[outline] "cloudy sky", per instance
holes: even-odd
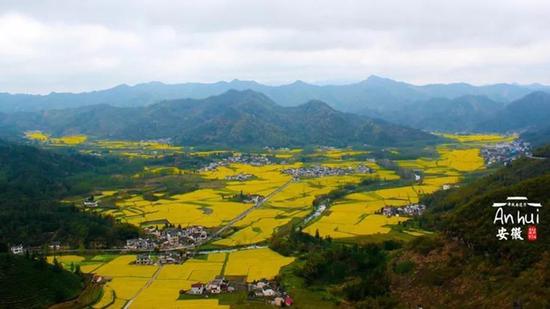
[[[114,1],[12,1],[0,0],[0,92],[47,93],[51,91],[79,91],[106,88],[123,83],[132,84],[155,80],[171,83],[195,81],[200,82],[237,79],[251,79],[270,84],[287,83],[298,79],[318,83],[344,83],[358,81],[374,74],[415,83],[449,82],[462,81],[478,84],[501,82],[538,83],[550,84],[550,1],[505,1],[427,1],[344,1],[261,0],[193,1],[142,1],[134,0]]]

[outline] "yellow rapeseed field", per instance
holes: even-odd
[[[497,143],[504,142],[508,142],[512,141],[517,138],[517,135],[512,135],[506,136],[508,135],[490,134],[470,134],[466,135],[452,134],[440,134],[444,137],[456,140],[462,143],[475,142],[483,142],[485,143],[490,142]]]
[[[101,299],[96,303],[91,307],[93,308],[103,308],[109,305],[115,301],[116,297],[114,290],[107,284],[103,286],[103,293]]]
[[[248,282],[261,279],[263,278],[270,279],[279,273],[281,267],[289,264],[295,260],[291,257],[284,257],[268,248],[262,248],[260,249],[254,249],[231,252],[229,256],[225,270],[225,275],[240,276],[246,276]]]
[[[49,135],[46,134],[40,131],[26,131],[24,134],[27,139],[32,140],[43,142],[45,142],[49,139]]]
[[[484,161],[480,154],[480,150],[478,148],[464,149],[450,149],[442,147],[438,147],[438,151],[441,155],[441,159],[437,161],[438,166],[446,166],[461,172],[468,172],[480,169],[484,167]]]
[[[87,139],[87,135],[83,135],[79,134],[81,135],[74,135],[64,136],[56,138],[51,138],[50,141],[52,144],[65,145],[76,145],[84,143]]]

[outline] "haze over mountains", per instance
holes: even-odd
[[[364,116],[336,111],[325,103],[318,101],[313,101],[294,107],[285,107],[278,105],[263,94],[249,90],[242,91],[230,90],[225,93],[205,99],[190,99],[170,100],[143,107],[117,107],[106,105],[99,105],[63,110],[54,110],[37,113],[16,113],[4,119],[4,124],[15,128],[19,131],[38,129],[58,135],[81,133],[97,137],[119,139],[141,139],[172,138],[175,143],[186,145],[199,145],[250,146],[254,145],[269,146],[302,146],[308,144],[335,145],[366,144],[388,145],[405,142],[436,141],[437,137],[421,131],[392,124]]]
[[[482,86],[475,86],[464,83],[442,84],[432,84],[420,86],[410,84],[376,76],[370,76],[369,78],[357,83],[345,85],[327,85],[321,86],[298,81],[290,84],[278,86],[270,86],[251,81],[234,80],[230,82],[166,84],[159,82],[144,83],[131,86],[123,84],[110,89],[79,93],[51,93],[47,95],[36,95],[0,93],[0,112],[33,111],[68,108],[99,104],[107,104],[115,106],[141,106],[156,103],[162,100],[189,98],[199,99],[220,94],[229,90],[252,90],[263,93],[277,103],[283,106],[296,106],[311,100],[320,100],[341,111],[365,113],[371,112],[393,110],[413,102],[424,101],[433,98],[443,98],[452,99],[467,95],[484,96],[499,102],[507,102],[516,100],[536,90],[550,91],[550,86],[536,84],[528,85],[506,84],[498,84]]]
[[[518,99],[536,90],[550,91],[550,87],[537,84],[530,85],[498,84],[483,86],[475,86],[464,83],[444,84],[432,84],[420,86],[410,84],[376,76],[370,76],[369,78],[357,83],[345,85],[326,85],[322,86],[310,84],[300,81],[285,85],[277,86],[270,86],[251,81],[234,80],[230,82],[167,84],[159,82],[152,82],[130,86],[123,84],[110,89],[79,93],[51,93],[47,95],[33,95],[0,93],[0,112],[33,111],[74,107],[99,104],[107,104],[115,106],[139,106],[151,104],[163,100],[187,98],[200,99],[220,94],[229,90],[245,90],[249,89],[263,93],[277,103],[284,106],[295,106],[311,100],[322,100],[338,110],[353,112],[378,111],[389,110],[413,102],[428,100],[435,97],[452,99],[467,95],[486,96],[494,101],[507,102]]]
[[[427,138],[414,129],[405,133],[403,127],[372,119],[379,118],[388,122],[428,131],[477,132],[534,132],[548,129],[550,113],[550,87],[537,84],[530,85],[502,84],[475,86],[463,83],[418,86],[372,75],[368,79],[355,84],[318,86],[299,81],[283,86],[268,86],[252,81],[237,80],[209,84],[191,83],[169,85],[158,82],[154,82],[132,86],[122,85],[106,90],[81,93],[52,93],[48,95],[0,94],[0,128],[4,134],[19,134],[22,130],[43,129],[55,134],[80,133],[109,138],[155,138],[172,137],[179,143],[190,144],[205,140],[214,144],[237,145],[265,141],[267,145],[303,145],[305,141],[324,144],[367,143],[389,144],[403,140],[403,136],[409,133],[412,140]]]

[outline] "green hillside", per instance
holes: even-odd
[[[426,307],[471,308],[511,308],[514,304],[529,308],[544,308],[550,305],[547,295],[550,295],[549,269],[550,257],[548,253],[550,248],[550,240],[547,221],[550,216],[548,205],[550,201],[550,159],[521,159],[494,174],[478,180],[461,188],[437,193],[423,200],[430,209],[418,222],[422,227],[434,229],[436,234],[419,238],[412,242],[409,247],[395,256],[390,264],[393,269],[407,267],[407,273],[393,273],[391,286],[395,296],[403,304],[421,304]],[[505,201],[508,196],[527,196],[529,200],[542,203],[536,241],[532,242],[515,240],[499,241],[496,236],[498,226],[493,223],[495,208],[491,207],[492,203]],[[527,227],[523,227],[523,236],[526,240]],[[548,152],[537,152],[548,157]]]
[[[88,244],[95,241],[112,244],[125,240],[128,236],[137,235],[137,229],[129,225],[116,223],[112,218],[105,218],[80,212],[74,206],[59,203],[59,199],[75,188],[75,179],[84,182],[88,181],[92,172],[101,173],[101,169],[112,165],[108,161],[87,156],[77,155],[63,155],[27,146],[6,142],[0,140],[0,219],[3,223],[0,227],[0,242],[12,244],[39,245],[52,241],[60,241],[73,245]],[[85,187],[85,182],[78,185]]]
[[[77,275],[64,270],[59,266],[48,264],[44,259],[21,256],[16,256],[6,253],[0,253],[0,308],[46,308],[50,305],[75,297],[80,293],[83,285],[82,278]]]
[[[223,94],[200,100],[186,99],[167,101],[145,107],[123,108],[104,105],[83,107],[75,109],[49,111],[41,113],[18,113],[4,119],[3,126],[14,128],[20,132],[37,129],[57,135],[80,133],[99,138],[140,140],[147,139],[170,138],[177,144],[194,146],[205,145],[224,147],[267,146],[294,146],[317,145],[343,146],[368,144],[377,145],[393,145],[407,143],[434,143],[440,139],[436,136],[417,130],[358,115],[336,111],[324,102],[314,101],[295,107],[284,107],[276,104],[265,95],[250,90],[240,91],[231,90]]]

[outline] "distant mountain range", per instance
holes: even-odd
[[[209,84],[199,83],[190,83],[169,85],[158,82],[154,82],[132,86],[122,85],[106,90],[81,93],[53,93],[45,96],[0,93],[0,132],[14,134],[14,127],[5,125],[18,113],[18,126],[25,122],[40,123],[55,116],[64,125],[63,129],[74,128],[73,123],[83,129],[85,124],[95,121],[95,129],[89,131],[101,131],[103,135],[131,135],[121,133],[131,121],[127,117],[142,110],[150,112],[170,104],[162,101],[188,99],[212,101],[209,97],[223,94],[230,90],[262,92],[265,96],[257,101],[266,101],[263,113],[273,113],[272,118],[277,118],[281,106],[300,111],[306,102],[317,101],[325,102],[334,109],[380,119],[423,130],[466,132],[470,131],[519,132],[538,130],[545,127],[550,115],[549,99],[550,86],[535,84],[530,85],[502,84],[475,86],[463,83],[447,84],[435,84],[419,86],[371,75],[368,79],[355,84],[318,86],[299,81],[283,86],[268,86],[252,81],[237,80]],[[133,126],[164,127],[164,123],[148,123],[140,114],[131,117],[140,121]],[[252,123],[246,122],[246,130],[272,125],[269,121],[263,124],[256,122]],[[283,135],[273,127],[266,127],[264,131],[273,130],[273,143]],[[210,111],[215,115],[219,111],[230,111],[234,106],[223,107],[221,102],[216,110]],[[21,118],[21,112],[33,112],[43,111],[41,116],[33,113]],[[176,122],[171,115],[161,115],[157,112],[156,119],[169,118]],[[281,126],[287,128],[292,127],[288,122]],[[72,109],[66,113],[55,110]],[[290,142],[290,139],[282,139],[278,142]],[[255,118],[267,120],[265,115]],[[198,127],[205,127],[205,123],[198,123]],[[212,140],[220,133],[212,133]],[[176,128],[190,130],[189,126]],[[242,135],[253,133],[243,130]],[[50,122],[50,127],[60,128]],[[245,126],[242,119],[238,126]],[[276,108],[270,106],[276,104],[280,106]],[[149,131],[141,133],[152,135]],[[290,114],[284,119],[291,119]]]
[[[444,98],[433,98],[425,101],[421,101],[404,106],[400,111],[386,111],[378,114],[378,117],[385,119],[389,121],[406,125],[416,128],[427,130],[456,131],[469,131],[476,130],[479,125],[491,119],[500,110],[504,108],[506,104],[492,100],[485,96],[480,96],[468,95],[452,99]]]
[[[108,105],[98,105],[62,110],[53,110],[35,113],[25,112],[15,113],[0,119],[0,127],[10,128],[14,131],[21,132],[28,130],[37,129],[57,135],[80,133],[102,138],[139,140],[146,139],[171,138],[175,143],[185,145],[248,146],[287,146],[320,145],[344,146],[356,144],[391,145],[403,143],[434,142],[440,138],[419,130],[392,124],[360,115],[340,112],[320,101],[312,101],[298,106],[286,107],[278,105],[263,94],[249,90],[242,91],[230,90],[220,95],[198,100],[192,99],[169,100],[142,107],[116,107]]]
[[[107,104],[114,106],[126,107],[145,106],[164,100],[187,98],[201,99],[220,94],[230,90],[252,90],[263,93],[279,105],[286,106],[296,106],[312,100],[324,101],[334,108],[343,111],[364,113],[395,110],[412,103],[437,98],[454,99],[463,96],[485,96],[492,100],[500,102],[509,102],[520,98],[534,91],[550,91],[550,87],[537,84],[528,85],[500,84],[481,86],[475,86],[464,83],[442,84],[434,84],[419,86],[371,75],[368,79],[357,83],[345,85],[326,85],[322,86],[310,84],[300,81],[285,85],[277,86],[270,86],[251,81],[234,80],[230,82],[166,84],[159,82],[154,82],[139,84],[134,86],[120,85],[110,89],[80,93],[53,93],[46,95],[36,95],[0,93],[0,112],[34,111],[80,107],[88,105]]]

